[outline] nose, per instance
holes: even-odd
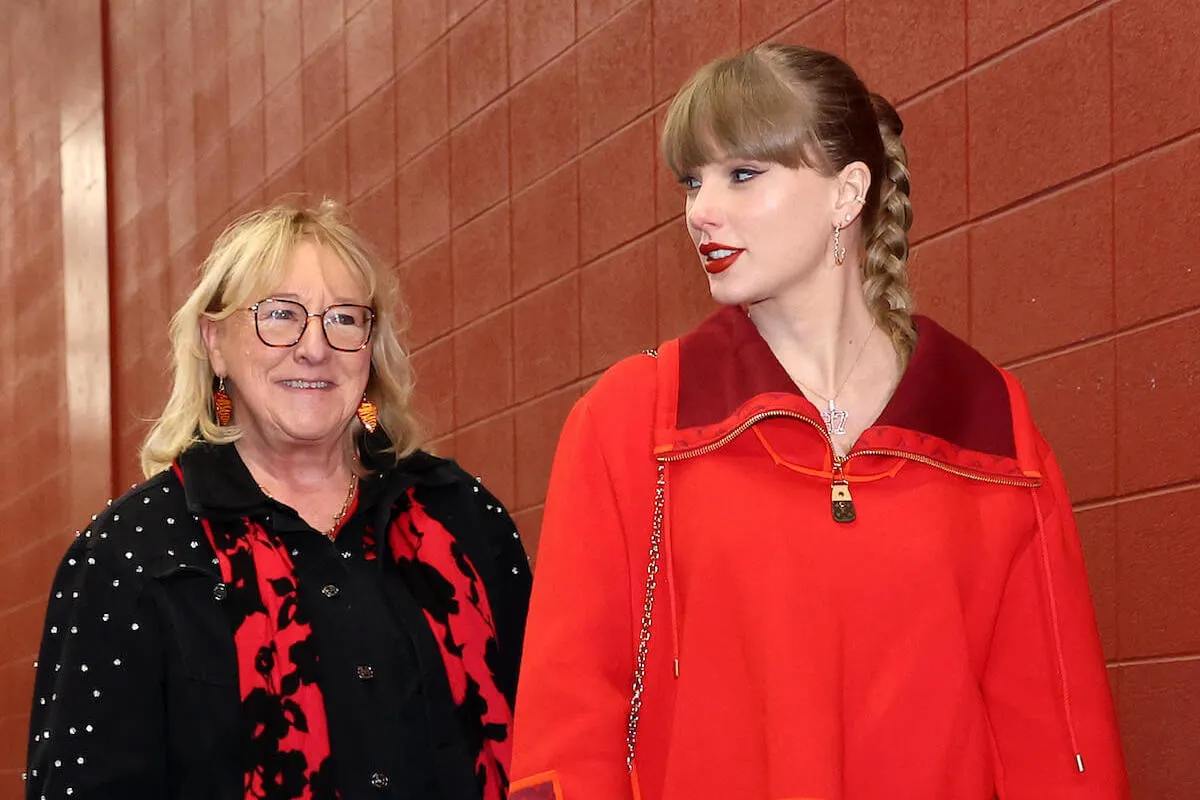
[[[323,315],[317,314],[310,314],[304,331],[300,340],[294,348],[296,357],[311,362],[319,362],[327,358],[332,351],[325,337],[323,328],[324,322]]]
[[[696,231],[711,232],[722,225],[723,215],[718,188],[702,184],[688,199],[686,217],[689,227]]]

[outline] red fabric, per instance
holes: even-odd
[[[429,567],[449,583],[449,596],[437,610],[424,605],[423,610],[439,644],[455,704],[461,707],[465,705],[480,713],[483,731],[482,746],[476,757],[476,773],[483,776],[484,800],[501,800],[508,780],[503,767],[511,762],[511,734],[512,714],[507,701],[497,686],[492,671],[487,662],[489,647],[495,645],[495,631],[490,604],[477,570],[442,523],[428,514],[409,489],[410,507],[396,518],[388,532],[388,544],[396,560],[407,559]]]
[[[293,567],[285,547],[254,521],[242,520],[235,531],[215,530],[208,519],[201,522],[215,553],[234,613],[244,615],[234,633],[243,716],[251,735],[243,790],[246,800],[266,800],[277,797],[309,799],[331,796],[328,775],[322,776],[330,751],[324,700],[315,677],[315,655],[308,642],[312,634],[311,626],[297,621],[297,594]]]
[[[678,341],[613,367],[573,409],[559,442],[545,510],[518,697],[513,770],[515,787],[527,776],[556,772],[563,800],[628,800],[633,795],[625,763],[625,730],[647,568],[658,454],[667,460],[664,536],[637,753],[639,785],[645,800],[688,800],[705,797],[844,800],[887,798],[1123,800],[1129,792],[1080,546],[1061,475],[1014,380],[956,341],[937,359],[914,360],[907,380],[919,380],[860,442],[886,442],[901,455],[853,457],[844,465],[858,518],[848,525],[831,519],[831,453],[816,426],[799,418],[769,417],[720,445],[720,438],[760,412],[779,409],[807,418],[816,412],[801,396],[754,372],[754,360],[725,365],[684,358]],[[709,356],[735,359],[747,350],[710,329]],[[711,382],[740,371],[741,393]]]

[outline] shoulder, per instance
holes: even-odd
[[[188,511],[182,485],[173,470],[166,470],[133,487],[123,495],[112,501],[79,532],[71,551],[87,555],[89,566],[104,565],[140,576],[148,571],[152,573],[160,561],[174,559],[177,548],[189,549],[199,525],[194,516]]]
[[[673,346],[671,341],[658,348],[627,357],[617,362],[607,369],[585,395],[592,405],[619,404],[634,398],[648,395],[653,397],[658,377],[658,361],[662,352]]]
[[[464,501],[493,513],[497,511],[504,512],[503,505],[485,486],[481,478],[462,466],[453,458],[438,456],[424,450],[416,450],[387,471],[385,480],[412,487],[418,497],[427,500],[460,504]]]
[[[601,447],[645,438],[648,443],[654,422],[657,401],[661,394],[659,385],[660,379],[669,372],[660,370],[660,362],[668,358],[673,342],[668,342],[655,351],[650,351],[625,358],[608,368],[575,404],[568,418],[564,429],[578,432],[589,431],[585,436],[594,436]]]
[[[516,527],[503,502],[487,488],[481,477],[474,475],[453,459],[441,457],[420,450],[400,462],[396,469],[410,471],[405,482],[412,486],[414,495],[426,511],[457,539],[467,544],[474,542],[486,548],[492,558],[514,563],[508,566],[524,565],[525,559]]]

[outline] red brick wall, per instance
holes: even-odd
[[[1077,509],[1137,798],[1192,798],[1200,788],[1200,469],[1195,404],[1200,388],[1200,271],[1189,256],[1200,199],[1200,60],[1195,58],[1200,7],[1189,0],[923,0],[483,0],[110,0],[102,6],[106,28],[75,24],[64,42],[46,47],[56,4],[17,0],[0,63],[0,424],[0,604],[0,627],[20,632],[0,646],[0,797],[15,797],[42,597],[65,538],[104,497],[74,481],[67,457],[113,452],[96,474],[115,491],[137,479],[135,447],[166,394],[166,325],[217,232],[236,214],[289,191],[341,197],[404,282],[422,409],[438,449],[482,475],[513,511],[532,552],[557,430],[574,400],[611,361],[684,331],[712,308],[680,220],[681,195],[655,155],[665,102],[691,69],[719,53],[769,38],[812,44],[845,55],[874,89],[892,98],[906,120],[914,183],[914,282],[921,307],[1019,375],[1062,462]],[[69,220],[86,186],[69,165],[70,137],[98,77],[77,55],[104,47],[110,204],[99,204],[111,245],[109,282],[93,299],[109,316],[89,323],[113,343],[102,375],[79,379],[82,358],[65,344],[78,301],[70,258],[93,229]],[[109,380],[103,409],[70,406],[71,388]]]

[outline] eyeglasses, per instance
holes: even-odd
[[[258,302],[248,308],[254,316],[256,333],[264,344],[271,347],[292,347],[298,344],[305,333],[309,319],[315,317],[322,319],[321,328],[326,341],[332,349],[344,352],[354,352],[365,348],[370,340],[375,315],[373,309],[367,306],[352,304],[341,304],[331,305],[319,313],[310,313],[304,305],[296,301],[268,298]]]

